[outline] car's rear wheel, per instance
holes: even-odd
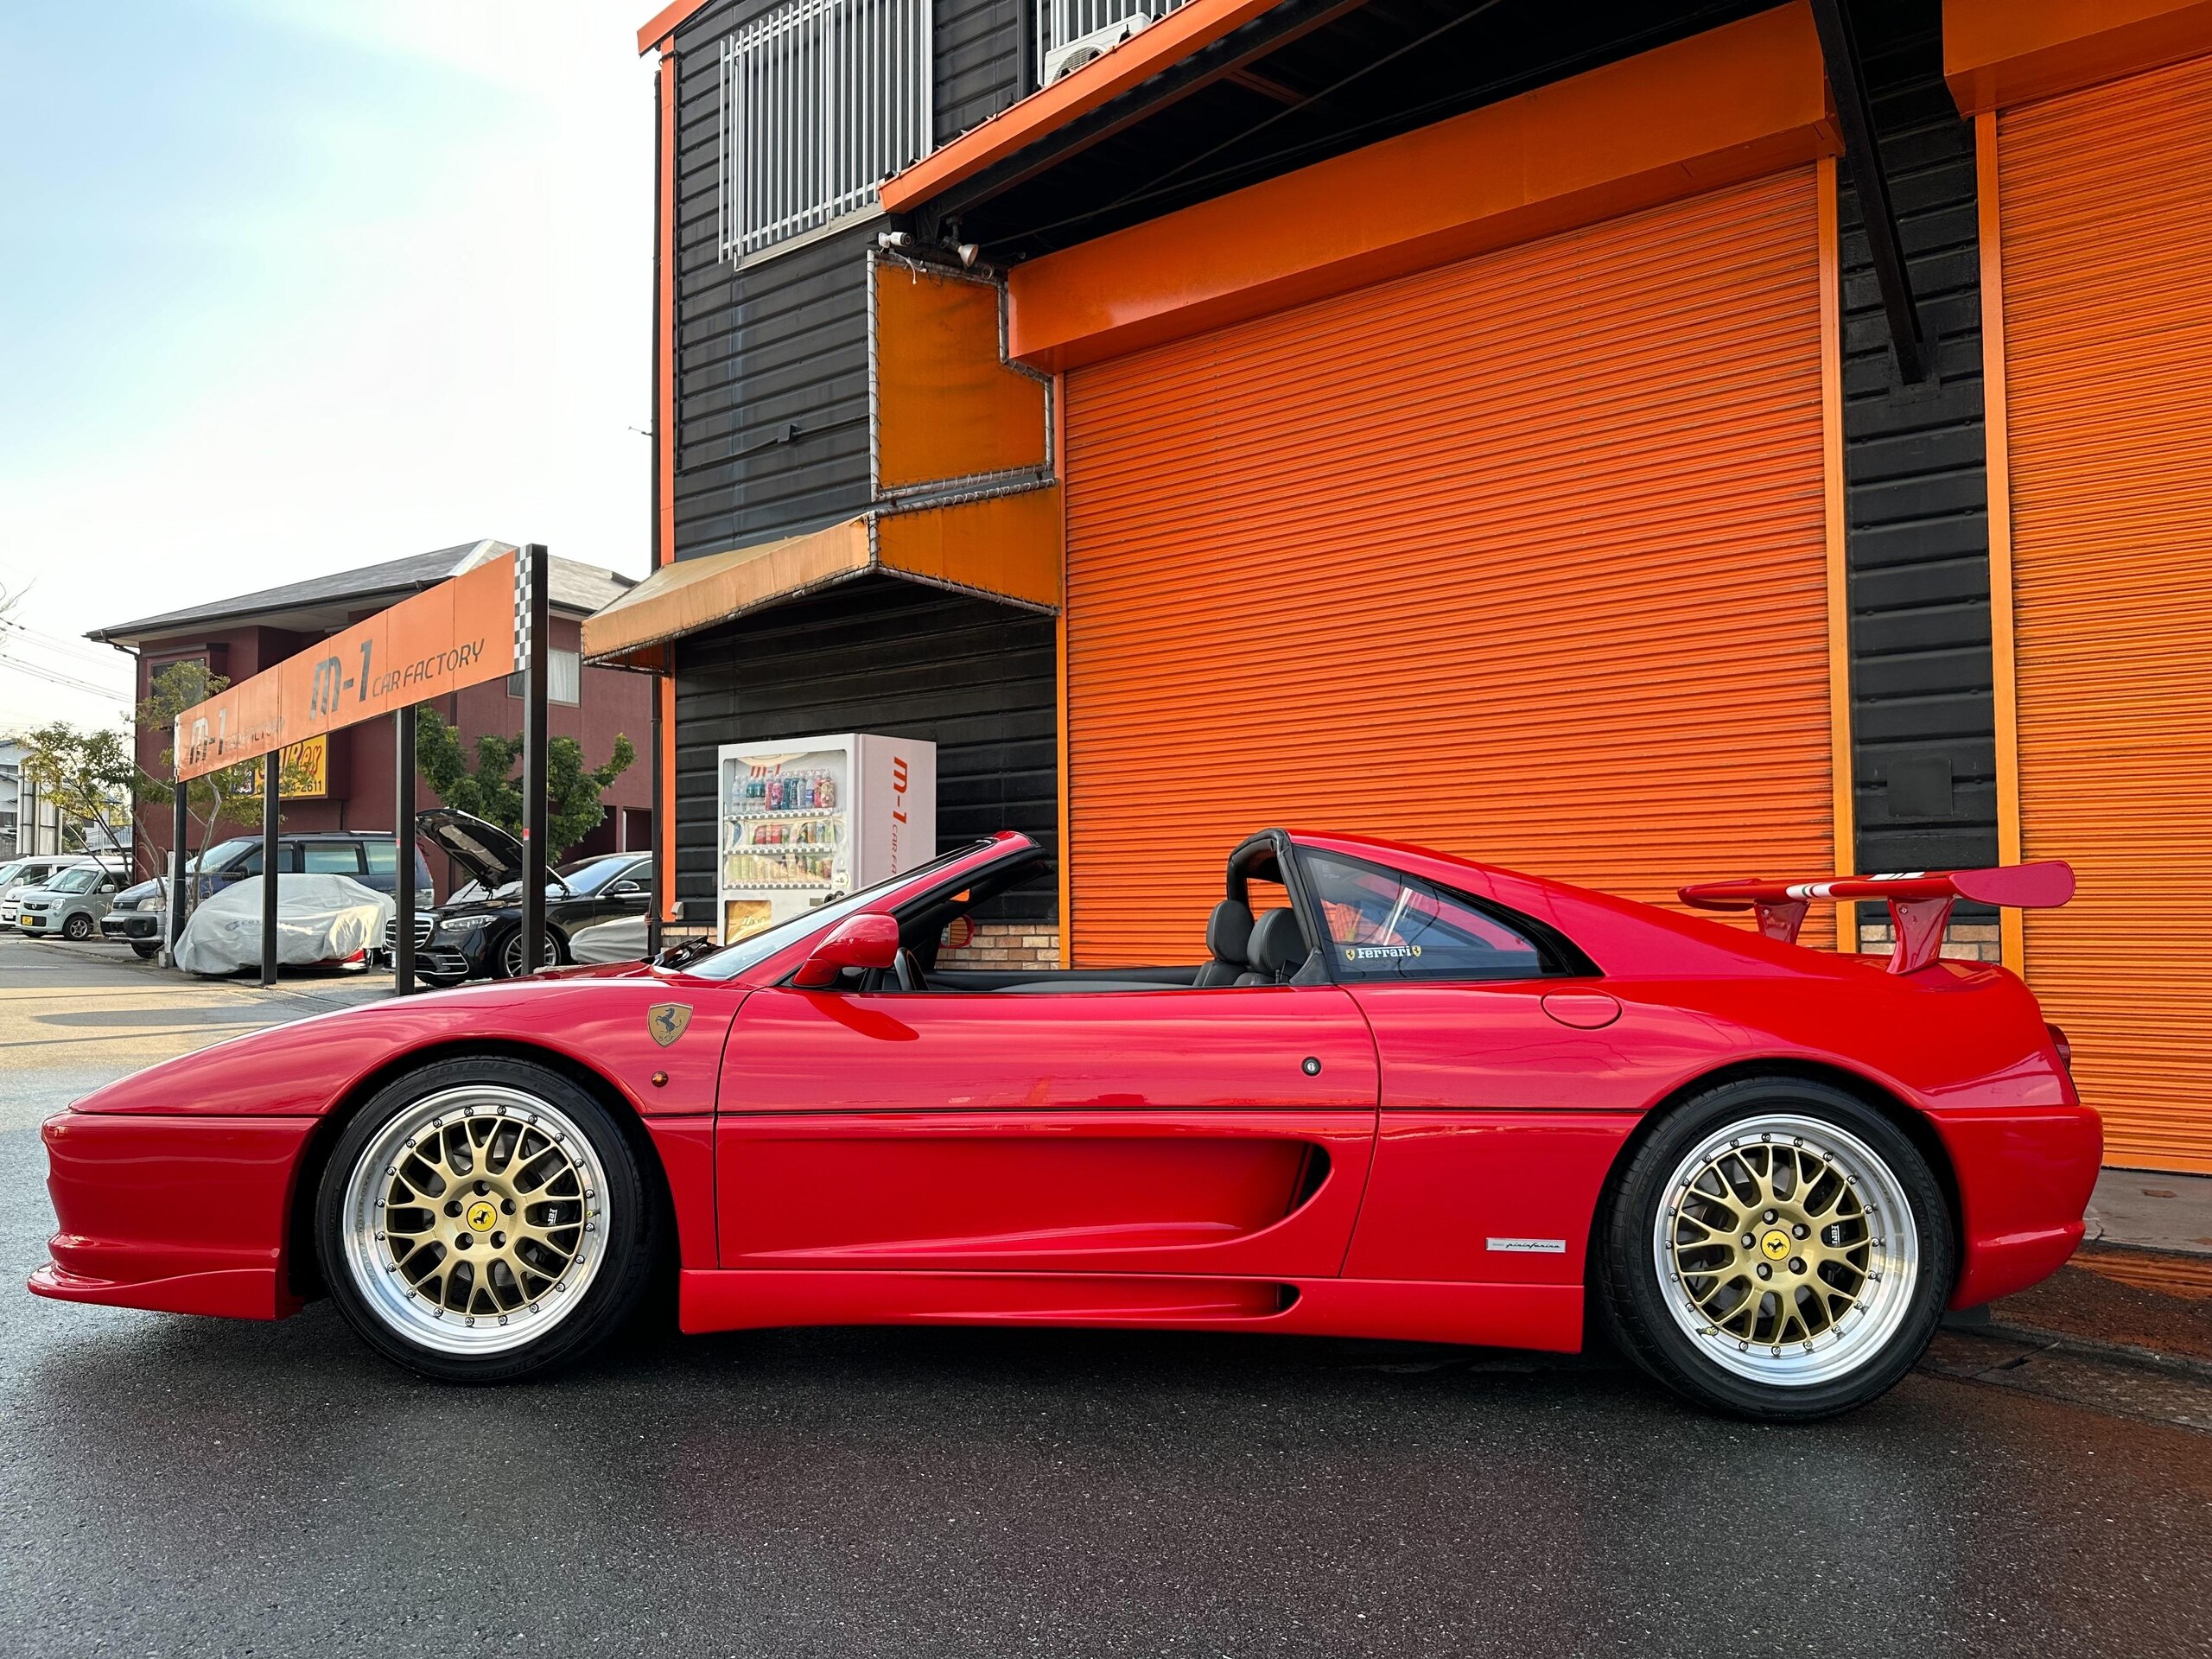
[[[633,1310],[651,1274],[658,1223],[650,1185],[629,1141],[605,1107],[565,1077],[528,1062],[486,1058],[434,1063],[385,1087],[346,1128],[317,1193],[316,1232],[323,1275],[342,1313],[365,1339],[397,1363],[437,1379],[469,1382],[506,1381],[575,1361],[605,1339]]]
[[[1704,1406],[1758,1420],[1812,1421],[1853,1409],[1888,1390],[1917,1362],[1935,1329],[1952,1284],[1954,1247],[1947,1204],[1926,1159],[1888,1118],[1844,1090],[1811,1081],[1777,1078],[1732,1082],[1688,1102],[1662,1122],[1624,1172],[1603,1226],[1599,1259],[1600,1307],[1618,1343],[1647,1373]]]
[[[71,941],[81,942],[90,938],[94,930],[94,922],[89,915],[80,912],[70,915],[64,923],[62,931],[65,938]]]
[[[510,932],[500,947],[498,959],[499,976],[506,978],[521,977],[524,973],[524,952],[521,932],[518,929]],[[548,928],[544,938],[541,965],[548,967],[562,965],[564,961],[562,939],[556,931]]]

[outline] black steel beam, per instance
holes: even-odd
[[[415,938],[416,893],[415,880],[416,836],[416,710],[414,705],[405,705],[395,712],[395,816],[396,868],[393,969],[396,994],[404,996],[415,991]]]
[[[547,553],[543,544],[526,544],[518,556],[524,616],[523,659],[524,717],[523,772],[523,838],[525,851],[521,899],[521,966],[524,974],[535,972],[542,963],[545,940],[546,844],[549,832],[547,743],[548,670],[550,665]]]
[[[1870,99],[1847,0],[1810,0],[1847,152],[1846,159],[1859,200],[1875,272],[1901,376],[1907,383],[1924,380],[1930,367],[1885,171],[1882,163]]]
[[[272,749],[263,757],[263,842],[261,906],[261,953],[259,982],[262,987],[272,987],[277,982],[278,934],[280,790],[283,756],[281,749]]]
[[[186,846],[189,836],[188,782],[180,778],[174,780],[172,833],[173,840],[172,864],[168,879],[168,910],[165,921],[169,964],[174,965],[175,949],[182,931],[188,906]]]

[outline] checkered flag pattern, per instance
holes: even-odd
[[[514,566],[513,616],[514,661],[517,671],[524,670],[530,661],[531,639],[531,608],[529,601],[529,557],[527,552],[517,551]]]

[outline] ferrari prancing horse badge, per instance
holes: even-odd
[[[686,1031],[692,1014],[692,1007],[684,1004],[664,1003],[651,1006],[647,1012],[647,1022],[649,1032],[657,1044],[664,1048],[671,1045]]]

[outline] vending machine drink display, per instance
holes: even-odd
[[[935,745],[925,741],[856,734],[721,747],[718,752],[718,918],[721,940],[727,944],[935,856]]]

